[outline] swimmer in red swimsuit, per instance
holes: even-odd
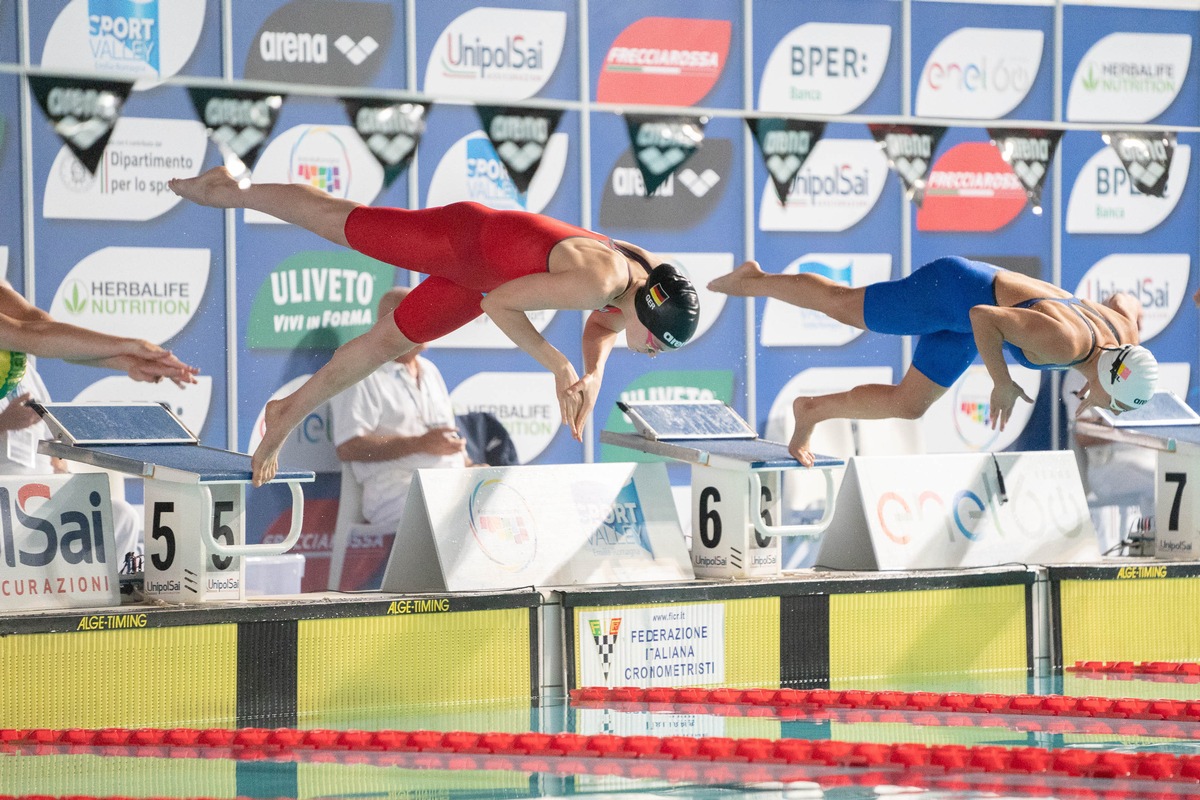
[[[195,178],[171,180],[169,186],[179,196],[208,207],[256,209],[382,261],[429,275],[403,300],[391,319],[378,320],[371,330],[339,348],[329,362],[291,395],[269,403],[265,411],[266,433],[253,456],[254,486],[268,482],[276,473],[278,453],[291,430],[322,403],[419,344],[437,338],[486,313],[508,337],[554,375],[563,423],[580,442],[584,423],[594,407],[606,360],[619,332],[625,329],[629,348],[649,355],[683,346],[695,332],[699,317],[698,297],[690,281],[672,265],[660,263],[646,250],[544,216],[520,211],[497,211],[472,202],[421,210],[367,207],[301,184],[264,184],[241,187],[224,167],[217,167]],[[525,314],[531,310],[591,310],[585,326],[582,345],[584,375],[580,377],[565,356],[542,337]]]

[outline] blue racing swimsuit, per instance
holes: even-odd
[[[864,320],[868,330],[881,333],[920,336],[911,365],[939,386],[950,387],[965,372],[978,354],[969,317],[970,309],[977,305],[998,305],[993,284],[1000,267],[951,255],[938,259],[919,268],[903,279],[873,284],[866,287],[864,298]],[[1005,349],[1020,365],[1041,370],[1066,369],[1085,360],[1090,355],[1069,364],[1033,364],[1020,349],[1006,342]],[[1032,298],[1014,307],[1027,308],[1041,301],[1060,302],[1071,306],[1089,326],[1094,350],[1097,341],[1094,327],[1078,308],[1082,303],[1077,297],[1063,298]]]

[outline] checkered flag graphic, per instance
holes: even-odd
[[[598,655],[600,657],[602,672],[606,686],[609,682],[609,672],[612,665],[614,653],[618,637],[618,633],[622,618],[614,618],[610,620],[607,632],[603,629],[600,620],[596,619],[589,620],[589,624]]]

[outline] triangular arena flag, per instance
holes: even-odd
[[[756,139],[769,174],[780,202],[786,204],[791,184],[825,130],[826,123],[783,118],[752,118],[747,118],[747,123]]]
[[[657,188],[662,185],[675,170],[689,159],[701,146],[708,117],[679,115],[642,115],[626,114],[625,118],[635,160],[643,178],[646,196],[652,195]]]
[[[209,138],[216,145],[226,167],[239,183],[247,183],[263,142],[270,136],[285,98],[285,95],[228,89],[189,88],[190,97],[199,118],[205,126]]]
[[[1020,180],[1035,214],[1042,214],[1041,192],[1058,144],[1063,132],[1059,130],[1043,129],[993,128],[987,130],[992,143]]]
[[[897,175],[903,184],[906,197],[920,207],[925,196],[926,182],[938,144],[946,131],[946,127],[896,124],[870,124],[868,128],[883,151],[890,167]]]
[[[36,100],[60,137],[87,171],[94,174],[100,163],[105,148],[133,86],[130,82],[43,75],[30,75],[28,79]]]
[[[1176,134],[1172,131],[1107,131],[1102,134],[1103,141],[1113,148],[1128,174],[1133,187],[1143,194],[1159,197],[1164,197],[1176,143]]]
[[[358,98],[344,98],[342,102],[352,125],[384,170],[384,185],[389,187],[408,166],[425,131],[427,114],[431,104],[418,102],[398,102],[382,99]]]
[[[477,108],[484,131],[520,194],[525,194],[540,163],[550,140],[562,116],[562,109],[529,109],[483,106]]]

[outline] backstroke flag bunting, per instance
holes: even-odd
[[[827,124],[820,122],[782,118],[750,117],[746,121],[756,140],[780,202],[786,205],[791,183],[823,134]]]
[[[240,184],[248,184],[250,174],[262,145],[271,134],[284,101],[285,95],[228,89],[188,88],[192,103],[211,140],[217,147],[224,164]]]
[[[35,98],[57,133],[82,165],[91,173],[95,173],[101,161],[105,147],[119,118],[122,108],[132,89],[133,83],[116,81],[42,75],[30,75],[28,79]]]
[[[1046,129],[990,128],[988,132],[990,139],[1021,182],[1035,214],[1042,214],[1041,195],[1044,183],[1063,130]]]
[[[384,99],[356,98],[343,98],[342,102],[352,125],[384,170],[384,187],[391,186],[395,180],[408,166],[424,133],[430,103],[412,102],[396,102]]]
[[[1143,194],[1159,197],[1164,197],[1176,143],[1176,134],[1172,131],[1107,131],[1102,134],[1103,141],[1114,150],[1127,172],[1134,188]]]
[[[946,131],[947,127],[892,124],[872,124],[867,126],[884,153],[890,168],[896,173],[904,186],[905,196],[918,207],[922,205],[926,188],[926,181],[938,144]]]
[[[648,197],[667,180],[669,176],[699,150],[704,138],[704,129],[709,117],[682,115],[642,115],[626,114],[625,118],[635,160],[645,183],[645,193]]]
[[[526,193],[563,113],[562,109],[509,108],[478,105],[477,109],[484,131],[520,194]]]

